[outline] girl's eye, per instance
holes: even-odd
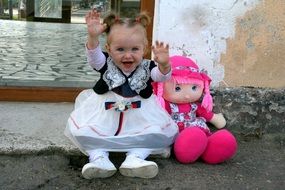
[[[175,89],[176,93],[177,92],[181,91],[181,87],[180,86],[176,86]]]
[[[198,88],[198,86],[194,85],[193,85],[191,89],[194,91],[196,91]]]
[[[118,49],[116,50],[121,52],[125,50],[122,48],[116,48]]]
[[[138,51],[140,49],[136,47],[131,49],[133,50],[131,51]]]

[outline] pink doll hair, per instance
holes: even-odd
[[[208,111],[212,111],[213,106],[213,102],[212,97],[210,93],[209,87],[211,80],[208,75],[204,72],[199,70],[199,68],[195,63],[194,61],[189,58],[182,56],[171,56],[170,59],[172,70],[172,75],[171,80],[172,80],[180,84],[183,84],[196,83],[204,86],[204,94],[202,102],[202,107],[203,107]],[[158,100],[163,107],[165,107],[165,102],[162,96],[163,96],[163,83],[159,82],[155,83],[154,84],[154,92],[157,96]]]

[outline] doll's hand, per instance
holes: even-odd
[[[214,114],[213,118],[210,120],[210,124],[211,122],[216,128],[220,129],[224,127],[225,127],[226,123],[226,121],[222,113],[218,113],[220,114]]]
[[[93,10],[88,12],[85,17],[85,19],[87,26],[87,30],[90,37],[95,39],[101,34],[105,31],[106,27],[106,24],[102,24],[100,21],[100,13],[93,9]]]
[[[159,70],[164,74],[167,74],[171,69],[171,67],[169,61],[169,46],[167,43],[165,46],[163,42],[156,41],[154,46],[152,46],[152,50],[154,54],[154,61],[158,63]]]

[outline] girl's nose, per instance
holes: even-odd
[[[124,55],[125,58],[127,58],[131,57],[131,52],[127,51],[126,51]]]

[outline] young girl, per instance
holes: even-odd
[[[195,162],[198,158],[202,158],[206,163],[213,164],[217,164],[225,161],[231,158],[235,154],[237,147],[236,139],[228,130],[222,129],[226,124],[225,119],[221,113],[217,114],[212,112],[212,98],[209,91],[209,87],[211,80],[205,72],[199,70],[198,66],[189,58],[181,56],[172,56],[170,60],[172,67],[172,75],[171,80],[161,83],[155,83],[155,90],[162,105],[169,113],[177,124],[180,132],[175,141],[174,146],[174,152],[178,161],[185,164]],[[212,133],[205,122],[213,124],[217,128],[222,130]]]
[[[119,152],[127,152],[125,160],[118,169],[123,176],[146,178],[152,178],[156,176],[158,172],[158,165],[154,162],[145,160],[150,154],[161,153],[171,145],[178,130],[176,125],[168,114],[156,101],[155,95],[153,95],[151,83],[154,81],[164,81],[170,78],[171,74],[171,68],[169,62],[169,47],[162,42],[157,42],[152,49],[154,54],[154,61],[142,59],[146,52],[147,44],[146,27],[150,21],[149,17],[145,14],[140,15],[134,19],[122,19],[114,14],[109,14],[101,24],[99,13],[94,10],[86,14],[86,20],[88,31],[88,40],[86,46],[87,56],[88,62],[94,69],[100,73],[100,78],[97,82],[92,91],[88,90],[84,91],[77,97],[74,110],[69,117],[65,133],[81,151],[89,156],[89,162],[83,167],[82,171],[83,177],[87,179],[96,178],[103,178],[112,176],[117,170],[108,157],[110,151]],[[97,38],[105,31],[107,35],[106,52],[102,52]]]

